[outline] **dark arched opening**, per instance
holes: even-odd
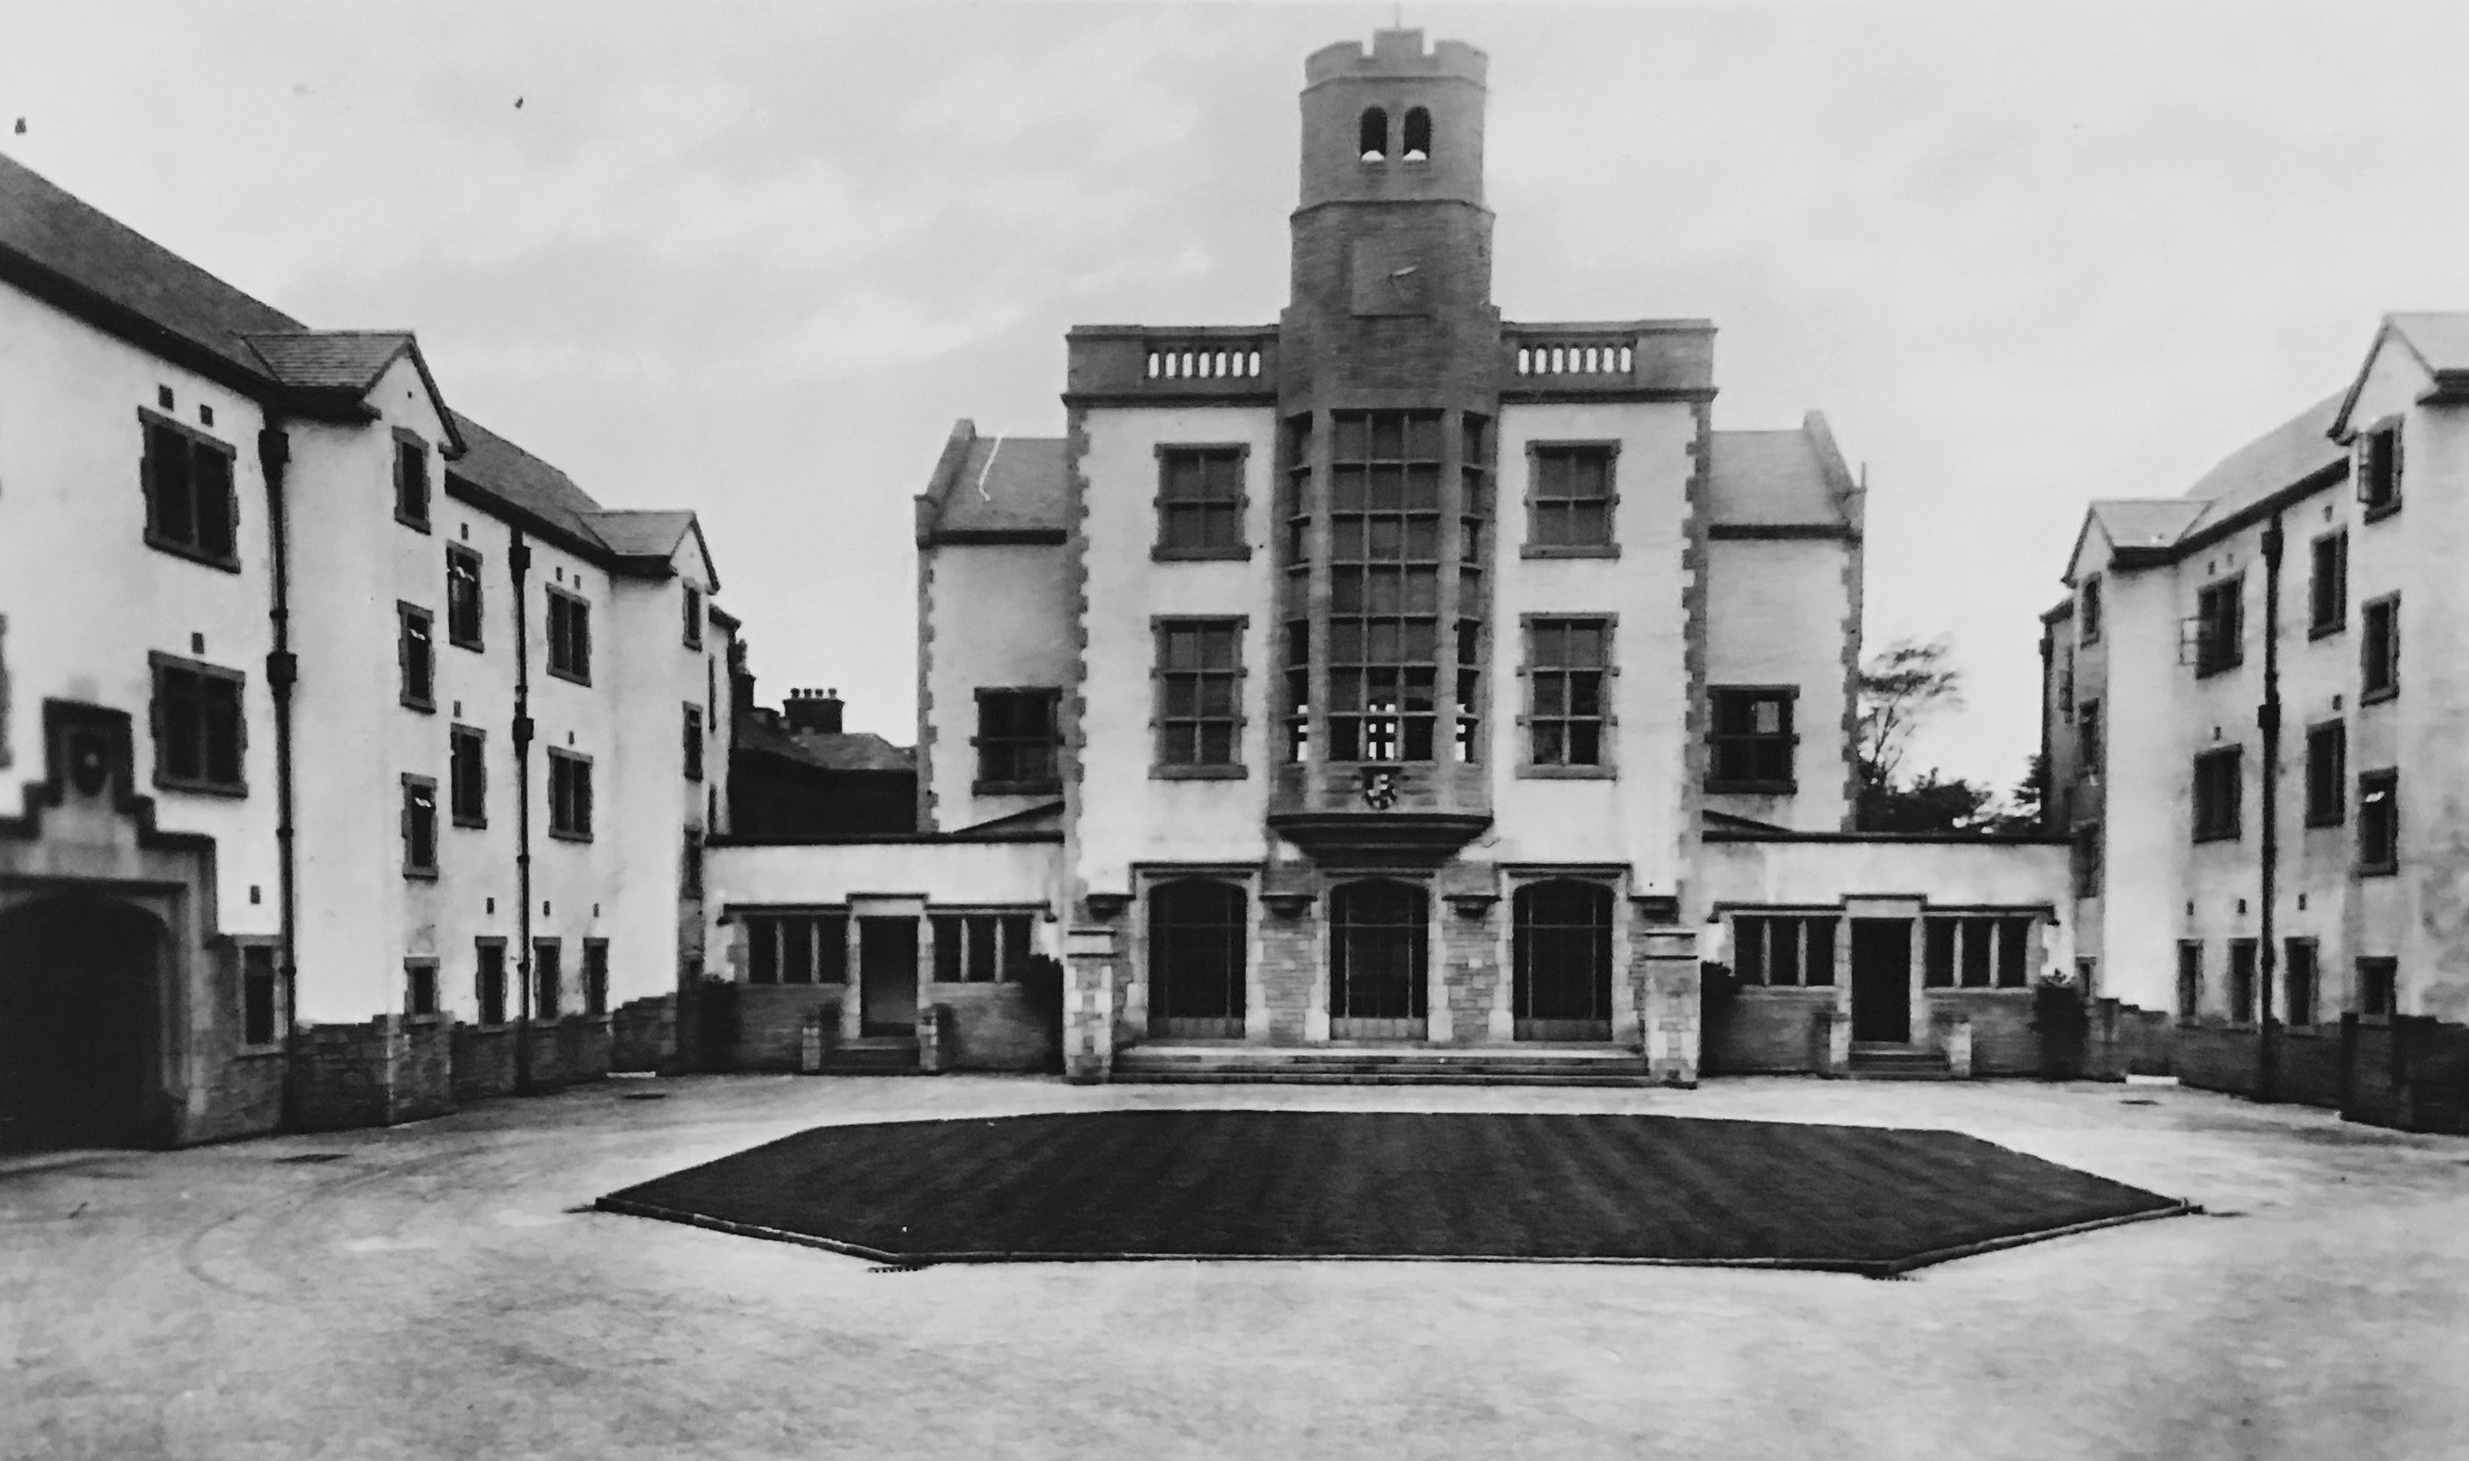
[[[1513,1016],[1516,1039],[1607,1041],[1611,1036],[1611,976],[1612,892],[1604,885],[1557,878],[1520,887],[1513,900],[1514,987]]]
[[[1426,1035],[1428,898],[1422,889],[1391,881],[1365,881],[1341,885],[1330,896],[1330,970],[1329,1011],[1333,1038],[1420,1039]]]
[[[1426,108],[1418,106],[1408,109],[1403,120],[1403,159],[1408,162],[1422,162],[1430,160],[1432,144],[1432,125],[1430,112]]]
[[[1215,880],[1190,877],[1153,886],[1148,895],[1148,946],[1149,1023],[1152,1034],[1185,1038],[1238,1038],[1244,1033],[1247,929],[1246,896],[1241,888]]]
[[[134,1145],[143,1142],[156,1089],[164,931],[158,920],[140,908],[113,899],[78,894],[43,898],[0,913],[0,1151]]]
[[[1363,112],[1360,119],[1358,149],[1362,160],[1368,162],[1383,160],[1387,155],[1389,144],[1389,125],[1387,113],[1380,107],[1370,107]]]

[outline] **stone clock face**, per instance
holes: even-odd
[[[1350,254],[1350,309],[1357,315],[1421,315],[1429,313],[1432,284],[1427,267],[1412,248],[1377,239],[1356,239]]]

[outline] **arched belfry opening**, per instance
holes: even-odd
[[[1430,110],[1421,106],[1409,108],[1404,117],[1402,142],[1403,160],[1412,163],[1430,161],[1432,145],[1432,122]]]
[[[1389,146],[1389,118],[1384,108],[1373,106],[1365,109],[1360,116],[1358,150],[1364,162],[1382,161],[1386,158]]]

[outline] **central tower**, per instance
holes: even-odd
[[[1280,690],[1285,710],[1284,743],[1269,813],[1273,826],[1326,862],[1441,861],[1491,820],[1485,769],[1491,732],[1481,671],[1489,647],[1494,450],[1503,337],[1491,294],[1491,217],[1482,190],[1486,58],[1474,48],[1445,40],[1426,51],[1421,31],[1387,30],[1370,46],[1334,44],[1308,58],[1302,102],[1300,201],[1292,217],[1291,299],[1280,320],[1277,391],[1281,417]]]

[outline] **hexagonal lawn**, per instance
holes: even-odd
[[[2194,1210],[2183,1203],[1954,1132],[1621,1115],[1372,1113],[1250,1110],[1140,1110],[820,1127],[600,1198],[601,1209],[822,1246],[893,1264],[1153,1258],[1350,1258],[1625,1262],[1810,1268],[1880,1275],[2091,1227]]]

